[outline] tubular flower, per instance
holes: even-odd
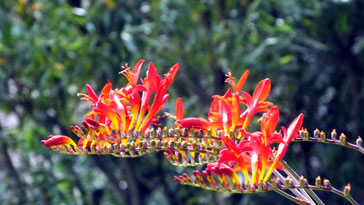
[[[237,84],[234,81],[234,77],[232,77],[231,73],[227,74],[227,79],[224,81],[231,85],[231,88],[226,92],[224,96],[216,95],[212,96],[213,100],[209,110],[208,119],[203,118],[199,117],[193,117],[183,118],[183,114],[179,114],[184,111],[183,110],[182,100],[178,99],[176,105],[176,117],[170,114],[166,114],[170,117],[176,120],[175,124],[177,128],[178,127],[198,129],[206,130],[211,129],[213,135],[216,135],[216,131],[224,131],[224,133],[228,133],[235,130],[235,129],[243,127],[246,117],[248,113],[247,111],[243,113],[242,112],[240,104],[244,97],[240,96],[240,92],[249,74],[249,70],[246,70],[241,76]],[[254,112],[249,112],[255,114]]]
[[[268,171],[265,177],[264,178],[265,183],[269,178],[274,169],[274,167],[284,156],[289,144],[292,140],[298,136],[298,133],[302,126],[302,124],[304,116],[305,115],[301,114],[297,117],[296,117],[287,129],[283,127],[281,128],[283,132],[283,138],[280,143],[274,160],[272,165]]]
[[[211,106],[209,114],[209,121],[218,129],[223,129],[225,133],[229,133],[230,130],[234,130],[239,127],[241,127],[244,121],[245,116],[241,115],[241,111],[238,93],[232,93],[230,88],[223,97],[218,95],[213,96],[214,100]]]
[[[88,94],[79,93],[78,96],[82,96],[81,100],[91,102],[90,108],[92,109],[85,117],[82,126],[87,133],[77,126],[71,126],[71,130],[80,138],[78,145],[84,147],[82,148],[97,146],[101,149],[105,145],[109,145],[113,143],[121,144],[120,136],[126,134],[131,131],[144,133],[151,123],[155,123],[160,118],[155,116],[163,107],[169,96],[166,92],[171,83],[175,77],[179,68],[179,64],[174,65],[165,76],[164,79],[158,74],[153,64],[150,62],[146,77],[141,80],[141,84],[137,84],[144,60],[140,60],[135,66],[132,71],[129,66],[122,66],[123,70],[119,73],[126,77],[128,83],[125,87],[118,89],[113,89],[111,82],[107,82],[99,96],[94,91],[91,86],[87,84],[86,87]],[[55,136],[41,142],[46,146],[51,147],[61,145],[72,145],[77,149],[76,143],[66,136]]]
[[[214,171],[220,170],[220,168],[228,166],[235,171],[241,171],[245,178],[245,182],[249,184],[249,171],[251,174],[251,180],[253,184],[264,181],[266,182],[274,169],[284,169],[280,162],[284,155],[289,144],[296,135],[302,124],[303,116],[302,114],[294,120],[287,130],[282,127],[283,137],[275,132],[279,117],[279,109],[270,102],[266,101],[271,87],[270,80],[267,78],[259,82],[252,96],[246,92],[241,91],[250,71],[246,70],[236,85],[234,79],[229,72],[225,82],[229,83],[231,86],[223,96],[218,95],[214,95],[212,103],[209,110],[208,119],[191,117],[187,118],[183,118],[183,107],[182,100],[178,99],[176,103],[176,116],[168,115],[176,120],[175,126],[191,129],[200,129],[204,130],[211,129],[212,133],[215,137],[218,130],[223,132],[221,139],[225,147],[219,153],[218,163],[211,165],[208,169],[213,171],[211,167],[219,167]],[[251,133],[247,132],[246,130],[254,116],[263,111],[262,117],[260,118],[261,126],[261,130]],[[272,143],[279,143],[278,151],[274,154],[272,147]],[[239,129],[238,135],[234,141],[231,137],[236,135],[235,129]],[[246,110],[242,111],[240,104],[242,103],[247,106]]]
[[[235,128],[239,128],[243,125],[246,115],[242,114],[241,111],[239,99],[239,94],[249,74],[249,70],[246,70],[241,76],[237,84],[236,85],[233,78],[230,72],[226,75],[227,79],[224,81],[231,85],[232,89],[228,89],[224,96],[216,95],[213,96],[213,102],[212,102],[208,116],[209,121],[212,127],[218,130],[224,130],[225,133],[227,133],[231,130],[235,130]]]
[[[271,143],[283,142],[282,138],[278,134],[274,133],[278,120],[279,116],[279,112],[278,107],[272,107],[268,112],[263,114],[261,122],[261,132],[249,133],[242,129],[240,131],[243,137],[237,146],[233,140],[232,140],[227,136],[222,139],[225,145],[226,149],[222,150],[219,155],[219,164],[224,163],[233,163],[231,162],[238,164],[234,168],[234,170],[243,172],[248,184],[248,171],[252,172],[252,183],[261,182],[265,174],[267,168],[274,166],[274,168],[282,169],[282,165],[278,162],[273,165],[273,152],[271,148]]]
[[[210,127],[210,125],[209,121],[203,118],[199,117],[191,117],[183,118],[183,102],[181,98],[177,98],[176,105],[176,116],[173,115],[169,113],[165,113],[167,116],[175,120],[175,127],[182,128],[190,129],[207,131]]]
[[[61,135],[57,135],[53,136],[49,136],[47,140],[42,140],[41,142],[44,146],[53,148],[57,146],[62,149],[66,149],[64,148],[70,149],[70,145],[72,145],[76,150],[77,148],[77,146],[73,140],[69,137]],[[59,145],[64,145],[66,147],[64,147]]]
[[[248,77],[249,73],[249,70],[246,70],[241,76],[237,84],[235,84],[234,80],[234,76],[233,78],[230,72],[226,75],[227,79],[224,81],[230,84],[232,88],[234,93],[239,93],[241,90],[245,82]]]
[[[269,107],[273,106],[274,105],[270,102],[266,102],[266,100],[269,94],[271,86],[270,82],[271,81],[267,78],[261,81],[260,81],[255,90],[253,94],[253,98],[249,93],[242,91],[241,93],[245,96],[240,98],[241,102],[243,102],[248,107],[246,111],[246,117],[243,126],[244,131],[249,125],[253,117],[256,113],[268,111]]]

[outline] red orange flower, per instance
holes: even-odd
[[[101,146],[106,143],[121,143],[117,136],[130,131],[143,132],[148,128],[151,123],[154,123],[160,118],[155,115],[161,110],[169,96],[166,92],[171,83],[175,77],[179,68],[178,64],[174,65],[165,76],[164,80],[158,74],[152,62],[149,64],[149,68],[146,75],[141,84],[137,84],[144,60],[140,60],[131,72],[130,67],[126,65],[120,73],[126,77],[128,81],[127,85],[120,89],[113,89],[111,82],[106,83],[99,96],[93,90],[90,85],[86,85],[88,94],[79,93],[78,95],[82,96],[81,100],[91,102],[90,108],[93,110],[85,116],[85,120],[82,124],[83,128],[87,131],[87,135],[77,126],[71,128],[81,139],[78,144],[87,147],[97,145]],[[47,146],[51,146],[63,144],[71,144],[77,146],[69,137],[62,137],[52,138],[41,142]],[[154,95],[152,103],[149,102]]]
[[[281,161],[284,156],[289,144],[292,140],[298,136],[298,133],[302,126],[304,116],[305,115],[301,114],[297,117],[296,117],[287,129],[283,127],[281,128],[283,132],[283,136],[282,141],[279,145],[278,148],[275,158],[272,165],[268,171],[265,177],[264,178],[265,183],[269,178],[274,169],[274,166]]]
[[[65,145],[69,149],[71,144],[75,149],[77,149],[77,145],[75,143],[71,138],[63,135],[58,135],[52,136],[53,135],[49,136],[47,140],[42,140],[41,142],[44,146],[53,148],[53,147],[61,145]],[[64,147],[62,146],[59,147],[62,149],[64,149]]]
[[[224,167],[229,166],[235,171],[242,171],[245,177],[246,183],[249,183],[249,171],[252,175],[252,183],[258,183],[267,180],[274,169],[284,169],[280,161],[284,155],[289,143],[297,134],[302,124],[303,115],[293,121],[287,132],[282,126],[284,137],[275,132],[279,117],[279,109],[270,102],[266,101],[271,87],[270,80],[267,78],[259,82],[252,96],[246,92],[241,91],[249,73],[248,69],[240,78],[236,85],[234,81],[234,77],[229,73],[225,82],[229,83],[231,86],[223,96],[217,95],[213,95],[213,101],[210,108],[208,119],[192,117],[183,118],[183,109],[182,100],[178,99],[176,105],[176,116],[171,116],[176,120],[175,127],[182,127],[190,129],[200,129],[205,130],[210,129],[214,135],[218,131],[223,131],[222,140],[226,148],[220,151],[218,163],[210,166]],[[250,133],[246,131],[251,121],[256,114],[263,112],[261,119],[261,131]],[[272,147],[272,143],[280,143],[277,153],[274,155]],[[238,141],[232,140],[230,134],[235,135],[235,129],[239,129],[239,135],[235,136]],[[239,104],[244,103],[247,107],[244,112]]]
[[[267,78],[261,81],[260,81],[255,90],[252,96],[246,92],[243,91],[242,94],[245,96],[240,98],[243,103],[249,108],[245,111],[247,116],[246,117],[243,126],[244,131],[249,125],[253,117],[256,113],[268,111],[269,107],[273,106],[272,102],[267,102],[265,101],[269,95],[271,84],[270,85],[270,80]]]

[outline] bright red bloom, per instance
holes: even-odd
[[[227,79],[224,81],[230,84],[232,88],[234,93],[239,93],[241,90],[245,82],[248,77],[249,73],[249,70],[246,70],[241,76],[237,84],[235,84],[234,80],[234,76],[233,78],[230,72],[226,75]]]
[[[252,172],[252,183],[261,182],[265,174],[266,168],[273,165],[273,153],[271,147],[271,143],[276,142],[282,142],[281,138],[278,134],[274,133],[278,120],[279,116],[279,112],[278,107],[273,107],[266,113],[264,113],[261,122],[261,128],[262,132],[249,133],[242,129],[240,131],[242,136],[241,140],[237,146],[235,142],[228,137],[223,137],[223,141],[227,149],[222,150],[219,154],[219,164],[224,163],[229,163],[234,162],[239,166],[234,168],[237,171],[242,171],[244,174],[247,181],[248,179],[248,170]],[[282,168],[282,165],[280,163],[276,163],[274,168]]]
[[[182,128],[192,129],[196,129],[198,130],[200,129],[206,131],[210,126],[210,124],[206,119],[198,117],[190,117],[188,118],[184,118],[180,120],[177,120],[176,123]]]
[[[241,93],[245,96],[240,98],[241,102],[242,102],[248,106],[247,110],[245,111],[247,116],[243,125],[243,127],[244,131],[249,125],[253,117],[256,113],[268,111],[269,107],[273,106],[274,105],[270,102],[265,102],[269,94],[271,86],[270,82],[271,81],[267,78],[261,81],[260,81],[255,90],[253,94],[253,98],[249,93],[242,91]]]
[[[183,118],[183,102],[181,98],[177,98],[176,103],[176,119],[174,120],[182,120]]]
[[[66,147],[69,148],[71,144],[76,150],[77,148],[77,146],[73,140],[69,137],[61,135],[56,135],[54,136],[49,136],[47,140],[42,140],[41,142],[44,146],[53,148],[51,147],[62,145],[68,146]],[[61,146],[61,150],[62,149],[64,148]]]
[[[288,128],[289,129],[285,129],[284,127],[281,128],[283,132],[283,139],[282,139],[280,144],[279,144],[275,159],[272,165],[264,178],[265,183],[269,178],[269,177],[273,171],[276,164],[279,163],[284,156],[289,144],[292,140],[298,136],[298,133],[302,126],[304,116],[305,115],[301,114],[299,116],[295,118]]]
[[[239,80],[237,84],[235,84],[234,79],[231,75],[231,73],[227,74],[227,79],[224,81],[231,85],[231,89],[228,89],[224,96],[216,95],[212,96],[213,100],[209,112],[208,117],[208,121],[203,118],[183,118],[183,108],[182,101],[178,98],[176,105],[176,117],[170,114],[166,114],[170,117],[176,120],[176,126],[180,127],[182,122],[184,128],[197,128],[205,130],[211,129],[213,135],[216,135],[216,132],[220,130],[228,133],[235,130],[235,129],[243,127],[248,112],[242,113],[240,104],[244,97],[239,95],[242,88],[249,74],[249,70],[246,70],[242,75]],[[253,114],[258,109],[251,109]]]
[[[207,131],[210,127],[210,125],[209,121],[203,118],[199,117],[191,117],[183,118],[183,102],[181,98],[177,98],[176,103],[176,114],[175,116],[169,113],[165,113],[167,116],[175,120],[175,127],[182,128],[190,129]]]
[[[219,129],[223,129],[225,133],[229,133],[230,130],[234,130],[237,128],[241,127],[244,121],[245,117],[244,115],[241,115],[241,111],[238,93],[232,93],[230,88],[224,95],[225,96],[213,95],[214,100],[210,108],[209,116],[209,120],[214,128]]]
[[[113,89],[111,82],[106,83],[99,96],[93,90],[90,85],[86,85],[88,94],[79,93],[78,95],[83,97],[80,100],[93,102],[89,107],[93,109],[85,116],[85,120],[82,124],[87,133],[86,135],[79,127],[71,127],[75,134],[82,138],[78,144],[85,147],[97,145],[100,146],[110,143],[121,143],[117,136],[128,131],[134,131],[143,132],[148,128],[151,123],[154,123],[160,118],[155,115],[161,110],[169,96],[166,92],[171,83],[175,77],[179,68],[178,64],[174,65],[165,76],[164,80],[158,74],[153,64],[150,62],[146,77],[142,80],[142,84],[138,84],[139,76],[144,60],[140,60],[132,70],[126,65],[120,73],[126,77],[128,81],[127,85],[120,89]],[[43,143],[48,144],[52,142],[51,138]],[[72,141],[72,144],[67,140],[67,144],[77,145]],[[149,102],[154,95],[152,103]]]

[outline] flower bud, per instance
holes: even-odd
[[[182,144],[183,149],[187,149],[188,145],[186,141],[183,141]]]
[[[324,179],[324,187],[329,188],[331,187],[331,184],[329,180],[328,179]]]
[[[307,183],[307,179],[305,179],[302,175],[299,179],[299,183],[300,187],[304,187]]]
[[[150,142],[152,148],[156,148],[156,142],[153,138]]]
[[[345,134],[341,133],[341,134],[339,138],[341,144],[345,145],[346,143],[347,136],[346,138]]]
[[[144,150],[144,142],[143,141],[139,141],[138,146],[138,147],[140,150]]]
[[[345,197],[349,197],[351,189],[351,185],[349,183],[346,187],[345,185],[344,192]]]
[[[292,183],[292,179],[288,176],[284,179],[284,183],[286,188],[290,188],[290,186]]]
[[[316,128],[314,131],[314,138],[319,138],[320,131]]]
[[[307,141],[309,138],[309,133],[306,128],[303,132],[304,136],[304,137]]]
[[[174,141],[170,141],[168,144],[168,146],[170,149],[174,149],[175,145]]]
[[[315,183],[316,187],[320,188],[321,186],[321,177],[319,176],[315,179]]]
[[[320,137],[322,141],[326,141],[326,135],[322,130],[320,133]]]
[[[356,145],[359,147],[363,146],[362,145],[362,140],[360,136],[359,136],[356,141]]]
[[[163,129],[163,137],[168,137],[168,129],[169,128],[165,127]]]
[[[181,132],[180,128],[175,128],[176,135],[177,137],[181,137]]]
[[[299,138],[304,138],[304,132],[302,128],[300,131],[299,129]]]
[[[155,135],[153,127],[151,130],[150,128],[149,135],[150,133],[151,138],[155,138]]]

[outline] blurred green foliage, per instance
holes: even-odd
[[[364,25],[364,2],[351,0],[314,0],[280,1],[244,0],[240,1],[208,0],[193,1],[175,0],[150,1],[130,0],[117,1],[111,0],[61,0],[55,1],[33,0],[2,1],[0,5],[0,204],[261,204],[274,202],[280,204],[288,201],[272,193],[253,195],[231,195],[182,186],[173,181],[173,176],[191,170],[172,167],[160,153],[132,160],[98,156],[92,157],[76,157],[57,154],[41,145],[40,140],[51,134],[61,134],[73,136],[67,126],[80,123],[88,107],[87,103],[80,103],[76,93],[85,91],[84,84],[89,83],[99,92],[108,79],[116,86],[123,86],[126,81],[119,75],[120,65],[127,62],[132,65],[142,58],[155,63],[160,73],[164,73],[176,62],[181,63],[181,69],[170,90],[171,96],[165,110],[174,113],[174,105],[177,95],[184,99],[186,116],[206,116],[213,94],[222,94],[226,88],[224,84],[225,74],[230,71],[238,78],[246,68],[252,70],[245,89],[251,91],[260,79],[271,77],[272,87],[270,100],[280,106],[282,126],[286,124],[301,112],[305,114],[304,126],[311,131],[316,128],[329,132],[333,129],[347,134],[349,142],[364,132]],[[312,182],[317,175],[330,179],[333,186],[341,188],[351,181],[353,197],[364,204],[364,158],[354,151],[335,146],[307,143],[296,144],[292,146],[286,158],[289,163]],[[327,204],[340,204],[345,202],[331,194],[318,193]]]

